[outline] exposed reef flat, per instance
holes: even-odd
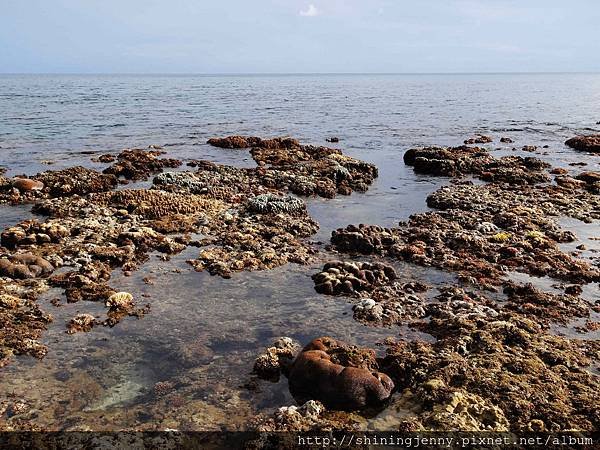
[[[327,199],[367,190],[379,173],[375,166],[328,147],[304,145],[291,138],[225,137],[208,140],[210,145],[236,155],[246,152],[253,160],[252,167],[237,167],[200,160],[187,161],[170,157],[158,148],[134,149],[95,158],[102,170],[75,168],[0,179],[0,201],[8,205],[30,204],[37,216],[2,231],[0,254],[0,319],[5,326],[0,334],[0,365],[8,365],[13,355],[45,356],[55,341],[40,340],[53,317],[41,309],[40,297],[52,291],[54,305],[73,302],[82,307],[61,326],[64,339],[89,339],[128,318],[155,312],[144,299],[155,288],[153,276],[144,277],[145,294],[124,288],[122,280],[155,257],[158,264],[171,259],[208,274],[203,280],[233,284],[250,272],[280,268],[293,261],[312,294],[302,314],[317,323],[309,332],[278,339],[262,352],[255,340],[243,351],[251,357],[244,360],[230,342],[243,340],[238,336],[217,336],[200,329],[191,341],[163,342],[158,335],[151,348],[158,380],[138,373],[105,381],[102,364],[80,371],[70,369],[52,373],[55,392],[36,392],[41,399],[57,394],[79,410],[68,418],[75,430],[89,423],[108,430],[118,422],[137,429],[221,430],[224,422],[239,430],[284,431],[391,429],[395,430],[534,431],[597,430],[600,420],[598,404],[600,349],[597,339],[600,271],[592,249],[580,244],[577,227],[563,228],[563,217],[593,226],[600,217],[598,172],[554,167],[528,152],[539,152],[537,146],[524,146],[527,156],[498,156],[482,145],[494,142],[491,136],[475,135],[459,147],[430,147],[407,150],[403,160],[419,174],[444,177],[423,205],[432,208],[391,226],[356,224],[335,229],[328,246],[311,241],[319,226],[306,199],[312,195]],[[18,398],[0,398],[0,429],[36,428],[36,415],[47,423],[56,423],[51,415]],[[355,326],[378,333],[380,350],[352,334],[341,339],[333,332],[321,330],[320,313],[331,305],[340,305],[339,327]],[[276,295],[292,287],[268,281],[264,286]],[[185,306],[192,324],[202,301]],[[260,401],[277,406],[266,412],[256,415]],[[235,299],[245,313],[247,298],[242,295]],[[407,266],[422,275],[405,277]],[[168,334],[186,326],[173,322]],[[235,364],[235,378],[223,368]],[[291,318],[277,317],[285,328]],[[261,444],[277,442],[277,433]],[[256,331],[269,337],[268,327]],[[72,399],[76,386],[82,394]],[[428,277],[429,271],[446,275]]]
[[[66,302],[93,301],[106,305],[106,318],[102,321],[83,311],[66,324],[67,333],[89,332],[97,325],[114,326],[126,316],[141,317],[150,310],[109,284],[114,270],[121,269],[125,274],[134,271],[154,253],[167,260],[190,246],[200,247],[199,257],[188,262],[198,271],[206,271],[227,278],[237,271],[270,269],[291,262],[302,264],[310,262],[317,250],[307,239],[317,231],[319,225],[309,215],[303,200],[290,194],[332,196],[367,189],[377,175],[376,166],[343,155],[340,150],[299,144],[297,140],[248,138],[255,145],[250,151],[257,163],[255,168],[240,169],[198,160],[194,172],[163,172],[181,166],[183,161],[165,157],[162,150],[127,149],[116,155],[102,155],[96,161],[111,164],[101,172],[81,167],[43,172],[31,177],[0,178],[0,201],[12,205],[31,203],[33,212],[46,218],[26,220],[4,230],[1,235],[0,262],[3,331],[0,335],[1,364],[6,364],[13,353],[43,357],[48,349],[37,341],[51,317],[40,310],[36,303],[38,294],[52,288],[62,288]],[[121,184],[146,180],[157,174],[150,189],[115,189]]]
[[[377,360],[377,370],[389,376],[396,389],[396,402],[404,412],[392,425],[398,431],[449,430],[530,432],[576,430],[595,431],[600,424],[600,409],[593,394],[600,388],[600,377],[590,369],[600,362],[599,340],[554,335],[552,328],[558,324],[567,326],[583,319],[589,325],[600,311],[598,263],[563,248],[565,244],[577,241],[578,236],[560,226],[557,219],[568,216],[584,223],[595,223],[600,217],[598,172],[569,176],[567,170],[552,167],[538,158],[515,156],[497,158],[484,148],[465,146],[455,147],[431,147],[407,150],[403,160],[418,173],[450,177],[452,182],[427,196],[427,206],[438,210],[416,214],[394,227],[358,224],[332,231],[330,250],[338,257],[312,276],[317,293],[341,297],[353,303],[354,319],[371,326],[408,326],[414,330],[432,336],[434,340],[388,339],[386,357]],[[299,399],[300,407],[284,408],[260,421],[256,429],[274,431],[290,430],[345,429],[355,425],[352,414],[329,416],[332,409],[324,393],[315,391],[313,396]],[[420,283],[402,283],[391,264],[396,261],[436,268],[456,274],[457,283],[430,286]],[[564,286],[564,292],[551,292],[513,278],[515,272],[534,279],[543,277]],[[467,140],[465,144],[491,143],[490,137],[480,136]],[[594,329],[592,325],[578,328],[583,335]],[[591,287],[592,297],[581,296],[586,286]],[[304,356],[301,351],[295,359],[302,368]],[[295,388],[290,375],[290,390]],[[305,376],[314,369],[308,366]]]

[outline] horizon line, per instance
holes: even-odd
[[[304,76],[359,75],[518,75],[571,74],[599,74],[600,71],[488,71],[483,72],[0,72],[0,76],[13,75],[38,75],[47,76],[60,75],[81,76],[85,75],[94,76],[104,76],[108,75],[119,76],[229,76]]]

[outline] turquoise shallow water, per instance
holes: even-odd
[[[533,154],[558,165],[585,160],[588,170],[598,170],[598,158],[573,151],[563,145],[564,140],[576,134],[600,130],[600,74],[549,75],[450,75],[260,76],[0,76],[0,167],[6,167],[12,176],[79,164],[100,168],[89,160],[92,155],[154,144],[163,146],[170,156],[185,159],[206,159],[234,165],[253,164],[247,152],[215,149],[205,144],[207,137],[240,134],[264,136],[291,135],[306,143],[326,144],[325,137],[339,136],[339,147],[351,155],[377,164],[381,175],[368,192],[332,200],[308,199],[308,210],[322,226],[315,239],[326,241],[334,228],[357,222],[391,225],[425,208],[425,197],[447,180],[418,176],[403,164],[402,153],[411,146],[432,144],[455,145],[479,131],[495,138],[488,147],[503,155],[525,145],[549,146]],[[284,384],[261,383],[255,392],[242,387],[249,382],[254,356],[277,337],[286,334],[304,342],[325,333],[368,347],[407,330],[366,328],[353,320],[350,305],[342,299],[325,298],[314,293],[310,276],[323,261],[307,268],[291,265],[268,272],[239,274],[229,281],[194,272],[183,262],[198,251],[193,249],[167,263],[154,258],[131,277],[115,276],[110,285],[129,292],[151,305],[151,313],[141,320],[127,319],[114,328],[99,328],[88,334],[65,335],[65,322],[79,312],[103,313],[102,306],[84,302],[55,309],[48,301],[58,294],[52,291],[41,303],[56,319],[43,339],[51,349],[43,362],[23,357],[0,372],[4,393],[13,393],[28,402],[36,413],[31,422],[49,428],[78,427],[104,428],[130,427],[180,416],[180,406],[158,410],[151,394],[154,383],[187,375],[185,406],[202,400],[208,412],[205,417],[187,420],[188,427],[205,429],[236,427],[251,415],[293,402]],[[200,341],[209,355],[190,369],[176,355],[183,344]],[[398,266],[403,277],[443,282],[453,277],[419,268]],[[0,228],[31,216],[27,207],[1,208]],[[129,412],[129,408],[148,405],[146,416]],[[501,136],[511,136],[515,144],[498,145]],[[156,280],[152,286],[141,282],[146,275]]]

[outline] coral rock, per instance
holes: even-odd
[[[84,314],[79,314],[70,320],[70,321],[67,325],[67,334],[73,334],[79,332],[89,332],[93,328],[96,323],[95,317],[91,314],[83,313]]]
[[[41,276],[47,275],[54,271],[53,265],[43,258],[29,253],[10,255],[9,257],[0,259],[0,276],[4,276],[16,279],[20,279],[35,278]]]
[[[369,356],[366,360],[359,358],[360,367],[349,365],[357,362],[355,356],[357,351],[360,355],[360,350],[331,338],[325,337],[314,340],[308,344],[296,358],[291,366],[289,374],[289,383],[290,391],[299,403],[312,399],[321,401],[330,408],[352,410],[381,404],[390,396],[395,385],[388,376],[375,370],[376,363],[371,353],[367,352]]]
[[[265,352],[256,358],[254,366],[254,372],[261,378],[273,381],[278,381],[281,373],[286,373],[291,362],[300,349],[300,345],[288,337],[282,337],[275,341],[272,346],[267,348]]]
[[[14,178],[12,182],[12,186],[21,191],[39,191],[44,188],[44,184],[40,181],[35,180],[26,178]]]
[[[600,152],[600,135],[596,134],[598,135],[578,136],[570,139],[565,142],[566,145],[577,150],[597,153]]]
[[[135,305],[132,294],[125,292],[117,292],[109,297],[106,302],[106,306],[113,310],[122,310],[126,311],[131,309]]]

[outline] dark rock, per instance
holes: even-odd
[[[117,156],[117,162],[107,168],[102,172],[105,174],[111,174],[131,181],[147,180],[152,175],[162,172],[164,168],[178,168],[182,163],[180,160],[168,158],[159,158],[164,152],[157,150],[126,149]]]
[[[493,142],[493,140],[491,137],[484,135],[477,135],[464,141],[465,146],[466,145],[475,144],[480,144]]]
[[[595,134],[597,135],[579,136],[569,139],[565,143],[566,145],[577,150],[591,152],[596,153],[600,152],[600,134]]]
[[[491,182],[498,181],[514,184],[531,184],[549,182],[549,175],[542,170],[550,166],[538,158],[530,157],[508,156],[500,158],[493,157],[487,150],[476,147],[461,146],[452,148],[438,147],[431,147],[415,149],[409,149],[404,155],[405,164],[413,166],[415,172],[440,176],[458,177],[471,174],[478,176],[480,179]]]

